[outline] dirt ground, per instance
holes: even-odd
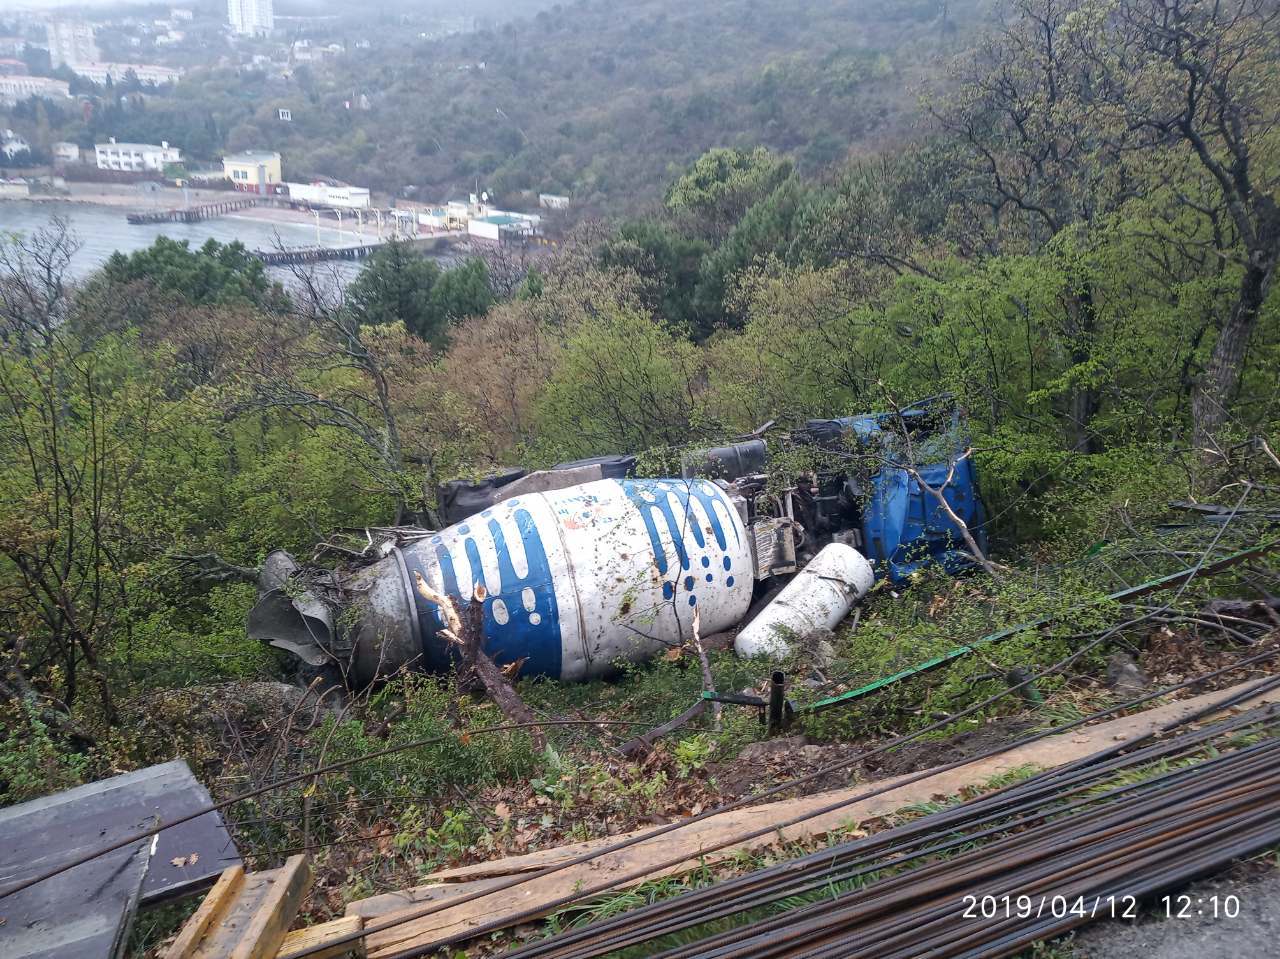
[[[1270,959],[1280,954],[1280,872],[1273,863],[1263,866],[1257,863],[1238,865],[1221,876],[1199,882],[1178,894],[1193,897],[1184,918],[1163,918],[1164,905],[1160,904],[1136,921],[1108,921],[1083,928],[1066,946],[1071,959]],[[1217,896],[1220,904],[1229,896],[1238,896],[1239,912],[1235,918],[1214,917],[1211,896]]]
[[[774,785],[781,781],[806,775],[826,765],[837,764],[875,745],[871,743],[820,744],[803,736],[792,736],[756,743],[741,752],[735,760],[713,764],[708,769],[725,802]],[[971,731],[943,739],[909,743],[888,752],[870,756],[851,770],[838,770],[804,787],[806,792],[841,789],[857,781],[872,781],[915,772],[973,757],[1017,739],[1031,727],[1031,722],[1014,719],[989,723]]]

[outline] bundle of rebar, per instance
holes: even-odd
[[[1280,721],[1280,709],[1270,706],[1122,753],[1118,747],[897,826],[551,937],[516,950],[511,956],[580,959],[623,952],[681,959],[716,957],[994,957],[1015,954],[1034,942],[1055,937],[1090,920],[1133,915],[1142,903],[1280,841],[1280,738],[1273,738]]]

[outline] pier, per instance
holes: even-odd
[[[235,211],[255,207],[259,201],[255,198],[240,198],[183,209],[172,209],[163,211],[126,214],[127,222],[135,225],[171,222],[197,222],[224,215]]]
[[[372,243],[358,246],[330,248],[320,247],[312,247],[283,250],[254,250],[252,254],[268,266],[301,264],[334,260],[357,260],[369,257],[384,243]]]

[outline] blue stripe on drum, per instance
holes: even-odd
[[[458,614],[465,620],[477,585],[485,585],[482,556],[496,560],[499,587],[484,599],[483,622],[486,652],[501,666],[525,658],[520,676],[540,675],[560,679],[563,660],[561,629],[552,571],[535,518],[524,508],[510,510],[519,538],[525,561],[526,575],[518,576],[504,529],[496,519],[489,519],[485,527],[476,530],[472,525],[479,517],[431,539],[444,591],[457,602]],[[414,593],[420,614],[425,665],[432,671],[447,669],[453,659],[447,643],[436,635],[445,622],[442,610]],[[464,594],[449,545],[457,546],[459,538],[472,578]]]
[[[497,520],[489,519],[488,526],[495,547],[501,586],[499,596],[487,598],[485,604],[486,651],[500,664],[528,657],[519,675],[541,675],[560,679],[563,661],[562,637],[553,576],[539,530],[533,516],[526,509],[515,509],[513,515],[521,539],[527,572],[523,578],[517,575],[504,534]]]
[[[658,515],[663,518],[682,570],[690,569],[690,559],[685,536],[691,535],[699,548],[706,548],[703,530],[693,519],[690,500],[698,501],[707,515],[712,533],[720,550],[727,550],[727,541],[722,523],[714,507],[717,501],[723,502],[723,494],[719,488],[705,480],[680,481],[676,480],[640,480],[622,479],[617,481],[640,513],[646,527],[659,573],[666,575],[669,565],[669,559],[661,541],[658,525]],[[680,515],[672,508],[672,496],[680,506]],[[741,541],[736,526],[730,519],[736,540]]]

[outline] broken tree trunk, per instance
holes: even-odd
[[[506,717],[513,722],[529,724],[535,748],[540,752],[546,748],[545,732],[537,725],[538,719],[516,692],[507,675],[484,650],[483,605],[486,595],[484,585],[476,585],[474,601],[468,607],[467,622],[463,622],[450,598],[433,590],[420,574],[415,574],[418,593],[444,611],[447,627],[440,632],[442,636],[459,647],[463,661],[463,668],[473,674]]]

